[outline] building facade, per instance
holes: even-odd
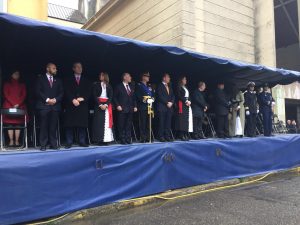
[[[78,9],[70,8],[64,6],[51,3],[51,0],[0,0],[0,12],[4,12],[26,17],[43,21],[45,21],[56,24],[70,27],[81,28],[87,20],[83,14]]]
[[[286,37],[279,37],[282,32],[276,22],[282,21],[282,18],[277,18],[279,10],[289,11],[285,7],[290,7],[297,16],[289,19],[296,21],[298,26],[298,15],[299,7],[298,0],[187,0],[110,0],[82,27],[84,29],[116,35],[148,42],[175,46],[199,52],[242,61],[276,67],[281,67],[289,69],[300,70],[299,55],[300,57],[299,45],[299,41],[289,46],[284,46],[276,47],[280,41],[276,39],[283,39]],[[290,93],[297,93],[300,84],[296,83],[295,84],[284,86],[279,85],[273,88],[273,95],[277,102],[275,112],[281,120],[285,121],[286,117],[286,110],[285,104],[290,97],[300,99],[299,95]],[[297,105],[296,116],[300,122],[300,109]],[[285,57],[291,54],[295,56],[292,61]],[[297,37],[299,37],[299,30],[297,26]]]

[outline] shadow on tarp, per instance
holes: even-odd
[[[11,224],[40,219],[88,208],[99,206],[117,201],[159,193],[169,190],[240,177],[250,176],[276,170],[285,169],[300,165],[300,135],[286,135],[268,138],[262,137],[250,139],[249,138],[226,140],[213,140],[182,142],[146,144],[139,144],[124,146],[117,145],[113,146],[82,149],[40,152],[34,151],[0,154],[0,225]]]

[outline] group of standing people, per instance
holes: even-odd
[[[262,116],[263,126],[264,132],[264,136],[271,136],[272,132],[272,123],[273,109],[275,102],[270,91],[268,84],[264,84],[263,90],[257,93],[255,90],[255,82],[248,82],[247,89],[244,93],[240,90],[232,89],[233,96],[228,95],[224,90],[224,83],[219,83],[216,91],[214,97],[216,104],[215,109],[217,124],[217,133],[218,137],[222,138],[237,137],[243,137],[246,133],[248,137],[255,137],[257,133],[256,129],[257,127],[257,117],[260,113]],[[246,131],[245,128],[245,123],[246,125]]]
[[[113,89],[109,82],[109,77],[107,73],[101,72],[97,82],[91,83],[83,74],[83,68],[81,62],[73,63],[73,74],[67,77],[63,81],[56,77],[57,69],[55,64],[49,62],[46,67],[46,73],[38,77],[35,89],[35,107],[40,127],[39,138],[42,152],[49,143],[51,149],[58,149],[57,134],[60,113],[63,109],[63,119],[66,141],[65,148],[71,148],[74,142],[74,137],[78,138],[78,144],[83,147],[88,147],[87,137],[89,122],[89,103],[91,98],[94,104],[94,114],[92,120],[92,142],[102,145],[115,140],[113,129],[114,125],[113,109],[117,110],[117,125],[118,137],[121,144],[130,144],[132,140],[131,132],[134,112],[137,112],[139,117],[140,142],[148,142],[151,137],[151,131],[149,123],[149,112],[154,104],[155,114],[158,120],[157,129],[157,139],[161,142],[172,141],[172,117],[175,113],[175,129],[181,140],[188,140],[191,133],[193,139],[202,139],[206,138],[202,129],[204,118],[206,113],[210,107],[206,100],[206,85],[203,81],[199,82],[197,88],[191,93],[187,87],[187,76],[180,76],[176,90],[172,88],[170,75],[165,72],[155,89],[149,84],[150,78],[149,71],[141,74],[139,83],[133,85],[132,78],[129,73],[122,74],[122,82]],[[264,91],[258,94],[254,90],[256,85],[251,81],[246,92],[235,91],[233,96],[229,96],[224,90],[224,83],[220,81],[215,92],[213,106],[216,114],[217,134],[219,138],[224,138],[236,136],[244,136],[245,118],[247,122],[247,135],[253,138],[256,134],[256,116],[260,111],[263,116],[265,136],[270,136],[272,129],[272,107],[275,103],[266,85]],[[14,71],[9,82],[4,85],[4,103],[3,108],[15,108],[26,109],[25,103],[26,93],[25,85],[19,81],[20,75],[19,71]],[[9,133],[9,146],[19,145],[20,130],[10,129]],[[14,125],[22,123],[22,119],[11,118],[7,115],[3,122]]]
[[[63,82],[59,79],[55,77],[57,70],[55,63],[49,63],[46,68],[46,74],[39,77],[36,84],[36,109],[39,117],[40,127],[40,143],[42,151],[46,150],[46,147],[49,142],[51,149],[57,149],[57,128],[59,121],[59,114],[62,108],[62,103],[64,103],[64,110],[63,117],[66,141],[65,149],[71,148],[74,142],[74,137],[78,138],[79,147],[88,147],[87,137],[89,122],[89,101],[92,94],[94,102],[93,133],[93,140],[98,143],[103,142],[109,142],[114,141],[112,129],[112,89],[109,83],[109,79],[107,73],[100,73],[98,81],[93,84],[82,74],[83,70],[82,65],[79,61],[73,64],[73,75],[66,78]]]

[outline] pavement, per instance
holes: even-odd
[[[119,210],[112,210],[87,216],[80,218],[79,217],[58,222],[54,224],[71,225],[161,225],[221,225],[300,225],[300,178],[299,173],[284,173],[270,176],[258,182],[247,185],[217,191],[194,195],[190,197],[181,198],[169,201],[161,199],[157,201],[137,207]]]

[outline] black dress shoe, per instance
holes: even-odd
[[[65,147],[65,149],[69,149],[73,146],[70,144],[66,144]]]
[[[50,146],[49,148],[54,150],[58,150],[60,148],[57,146]]]
[[[79,146],[82,147],[89,147],[89,145],[85,143],[80,143]]]
[[[126,140],[127,145],[128,144],[132,144],[132,141],[130,140]]]
[[[46,146],[41,146],[40,149],[42,151],[46,151]]]

